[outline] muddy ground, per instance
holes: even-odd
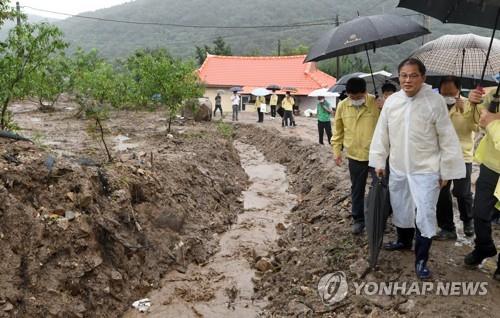
[[[432,249],[430,266],[434,273],[434,281],[475,281],[488,283],[488,294],[483,296],[442,297],[430,296],[357,296],[353,294],[353,282],[388,281],[415,281],[412,253],[381,253],[378,270],[361,278],[366,268],[367,244],[365,236],[355,237],[350,234],[350,184],[346,168],[334,166],[328,146],[316,145],[315,119],[298,118],[296,129],[281,130],[279,121],[267,121],[256,128],[254,114],[242,114],[240,122],[231,127],[217,123],[176,122],[172,136],[167,137],[163,115],[159,112],[114,112],[106,125],[114,162],[107,164],[102,145],[94,136],[92,123],[73,118],[74,106],[69,103],[59,103],[56,113],[40,114],[33,103],[14,104],[15,119],[23,129],[21,133],[33,139],[36,144],[0,140],[0,263],[0,317],[119,317],[134,301],[169,288],[169,276],[184,281],[193,266],[205,269],[217,263],[222,237],[238,224],[238,214],[244,212],[244,192],[252,184],[245,173],[234,140],[245,145],[252,145],[265,156],[265,160],[284,166],[294,197],[283,196],[285,205],[297,200],[290,214],[275,230],[280,236],[257,253],[239,252],[228,257],[246,261],[255,268],[259,260],[269,260],[261,270],[255,269],[252,300],[265,306],[259,314],[263,317],[379,317],[394,316],[491,317],[500,311],[499,284],[490,279],[495,263],[490,259],[481,270],[472,271],[462,268],[462,258],[469,251],[471,242],[463,237],[457,242],[435,242]],[[317,291],[318,280],[324,275],[336,271],[345,271],[350,289],[347,298],[333,306],[324,305]],[[194,286],[184,289],[183,299],[195,309],[183,316],[204,317],[197,306],[210,300]],[[213,274],[207,285],[223,281],[220,270],[199,276],[198,283]],[[49,155],[57,159],[51,173],[47,167]],[[226,297],[238,304],[238,289]],[[228,313],[237,314],[236,308],[228,306]],[[392,228],[385,240],[395,236]]]

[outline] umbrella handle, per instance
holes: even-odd
[[[493,44],[495,37],[496,30],[498,26],[498,22],[500,17],[500,8],[499,6],[497,13],[495,21],[495,25],[493,27],[493,31],[489,46],[486,57],[485,63],[483,69],[479,86],[482,86],[489,59],[489,58]]]
[[[367,57],[367,59],[369,67],[372,80],[375,92],[375,96],[378,97],[378,94],[376,85],[373,73],[373,69],[372,68],[367,45],[365,45],[365,49]],[[373,44],[374,48],[375,50],[375,44]]]

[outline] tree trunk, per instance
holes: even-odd
[[[8,96],[3,102],[1,115],[1,119],[0,126],[1,130],[4,130],[7,124],[5,120],[6,120],[6,113],[8,106],[8,105],[10,101],[10,96]]]
[[[108,158],[108,162],[110,162],[110,164],[113,160],[113,158],[112,158],[106,143],[105,140],[104,135],[104,131],[100,121],[99,117],[96,117],[96,122],[99,127],[101,134],[101,139],[104,145]]]
[[[173,116],[169,116],[169,119],[167,132],[170,133],[171,131],[171,125],[173,118]]]

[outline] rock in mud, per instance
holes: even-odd
[[[365,259],[361,258],[363,259],[359,259],[354,263],[349,266],[349,270],[359,279],[359,278],[363,277],[368,270],[370,266],[368,262]]]
[[[262,258],[255,264],[255,268],[261,272],[266,272],[272,269],[273,265],[272,267],[271,261],[267,258]]]
[[[9,302],[8,302],[4,305],[3,310],[5,312],[9,312],[13,310],[14,308],[14,306]]]
[[[407,314],[413,311],[414,311],[416,304],[415,300],[411,299],[408,300],[408,301],[400,305],[399,306],[398,308],[400,313],[405,314]]]

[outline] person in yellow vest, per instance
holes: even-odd
[[[460,219],[463,223],[463,229],[466,236],[473,236],[474,232],[472,217],[472,209],[473,197],[471,189],[471,179],[473,155],[474,139],[475,134],[479,129],[474,116],[474,109],[470,103],[460,95],[461,87],[461,83],[459,78],[454,76],[447,76],[442,78],[439,87],[439,92],[444,98],[448,108],[450,118],[460,142],[466,167],[466,176],[462,179],[451,180],[441,189],[437,205],[437,220],[440,230],[434,239],[439,240],[457,240],[456,229],[453,218],[453,207],[452,194],[457,200]],[[452,182],[454,191],[450,191]]]
[[[377,106],[376,100],[374,96],[367,94],[366,81],[361,78],[351,78],[346,84],[346,92],[348,97],[338,104],[335,116],[334,125],[334,132],[331,141],[336,164],[341,166],[342,162],[342,151],[345,147],[352,187],[351,188],[353,226],[352,229],[353,234],[358,235],[362,233],[364,229],[364,201],[366,184],[369,171],[368,161],[370,146],[375,128],[380,114],[380,110]]]
[[[264,118],[264,114],[262,111],[262,106],[265,106],[266,102],[265,97],[263,96],[257,96],[256,99],[255,105],[258,115],[258,123],[262,123]]]
[[[487,109],[493,98],[492,92],[483,98],[482,98],[483,93],[481,89],[472,90],[469,96],[469,101],[474,104],[478,104],[483,100],[481,106],[485,108],[481,112],[481,116],[478,124],[486,130],[486,134],[481,141],[475,154],[475,160],[480,163],[480,173],[476,183],[476,190],[473,207],[474,227],[476,237],[475,242],[474,250],[465,256],[464,262],[467,266],[474,267],[480,265],[485,258],[492,257],[497,254],[497,250],[492,238],[491,223],[493,217],[495,204],[498,202],[495,196],[495,190],[498,186],[500,171],[500,113],[490,113]],[[497,263],[497,268],[494,274],[494,279],[500,280],[500,254]]]
[[[294,98],[290,95],[290,91],[286,91],[286,95],[284,99],[282,101],[282,107],[284,110],[284,114],[282,124],[283,127],[291,127],[294,122],[293,113],[293,107],[295,103]]]
[[[278,96],[275,92],[277,91],[273,90],[273,93],[270,98],[271,117],[271,119],[275,119],[276,118],[276,114],[278,102]]]

